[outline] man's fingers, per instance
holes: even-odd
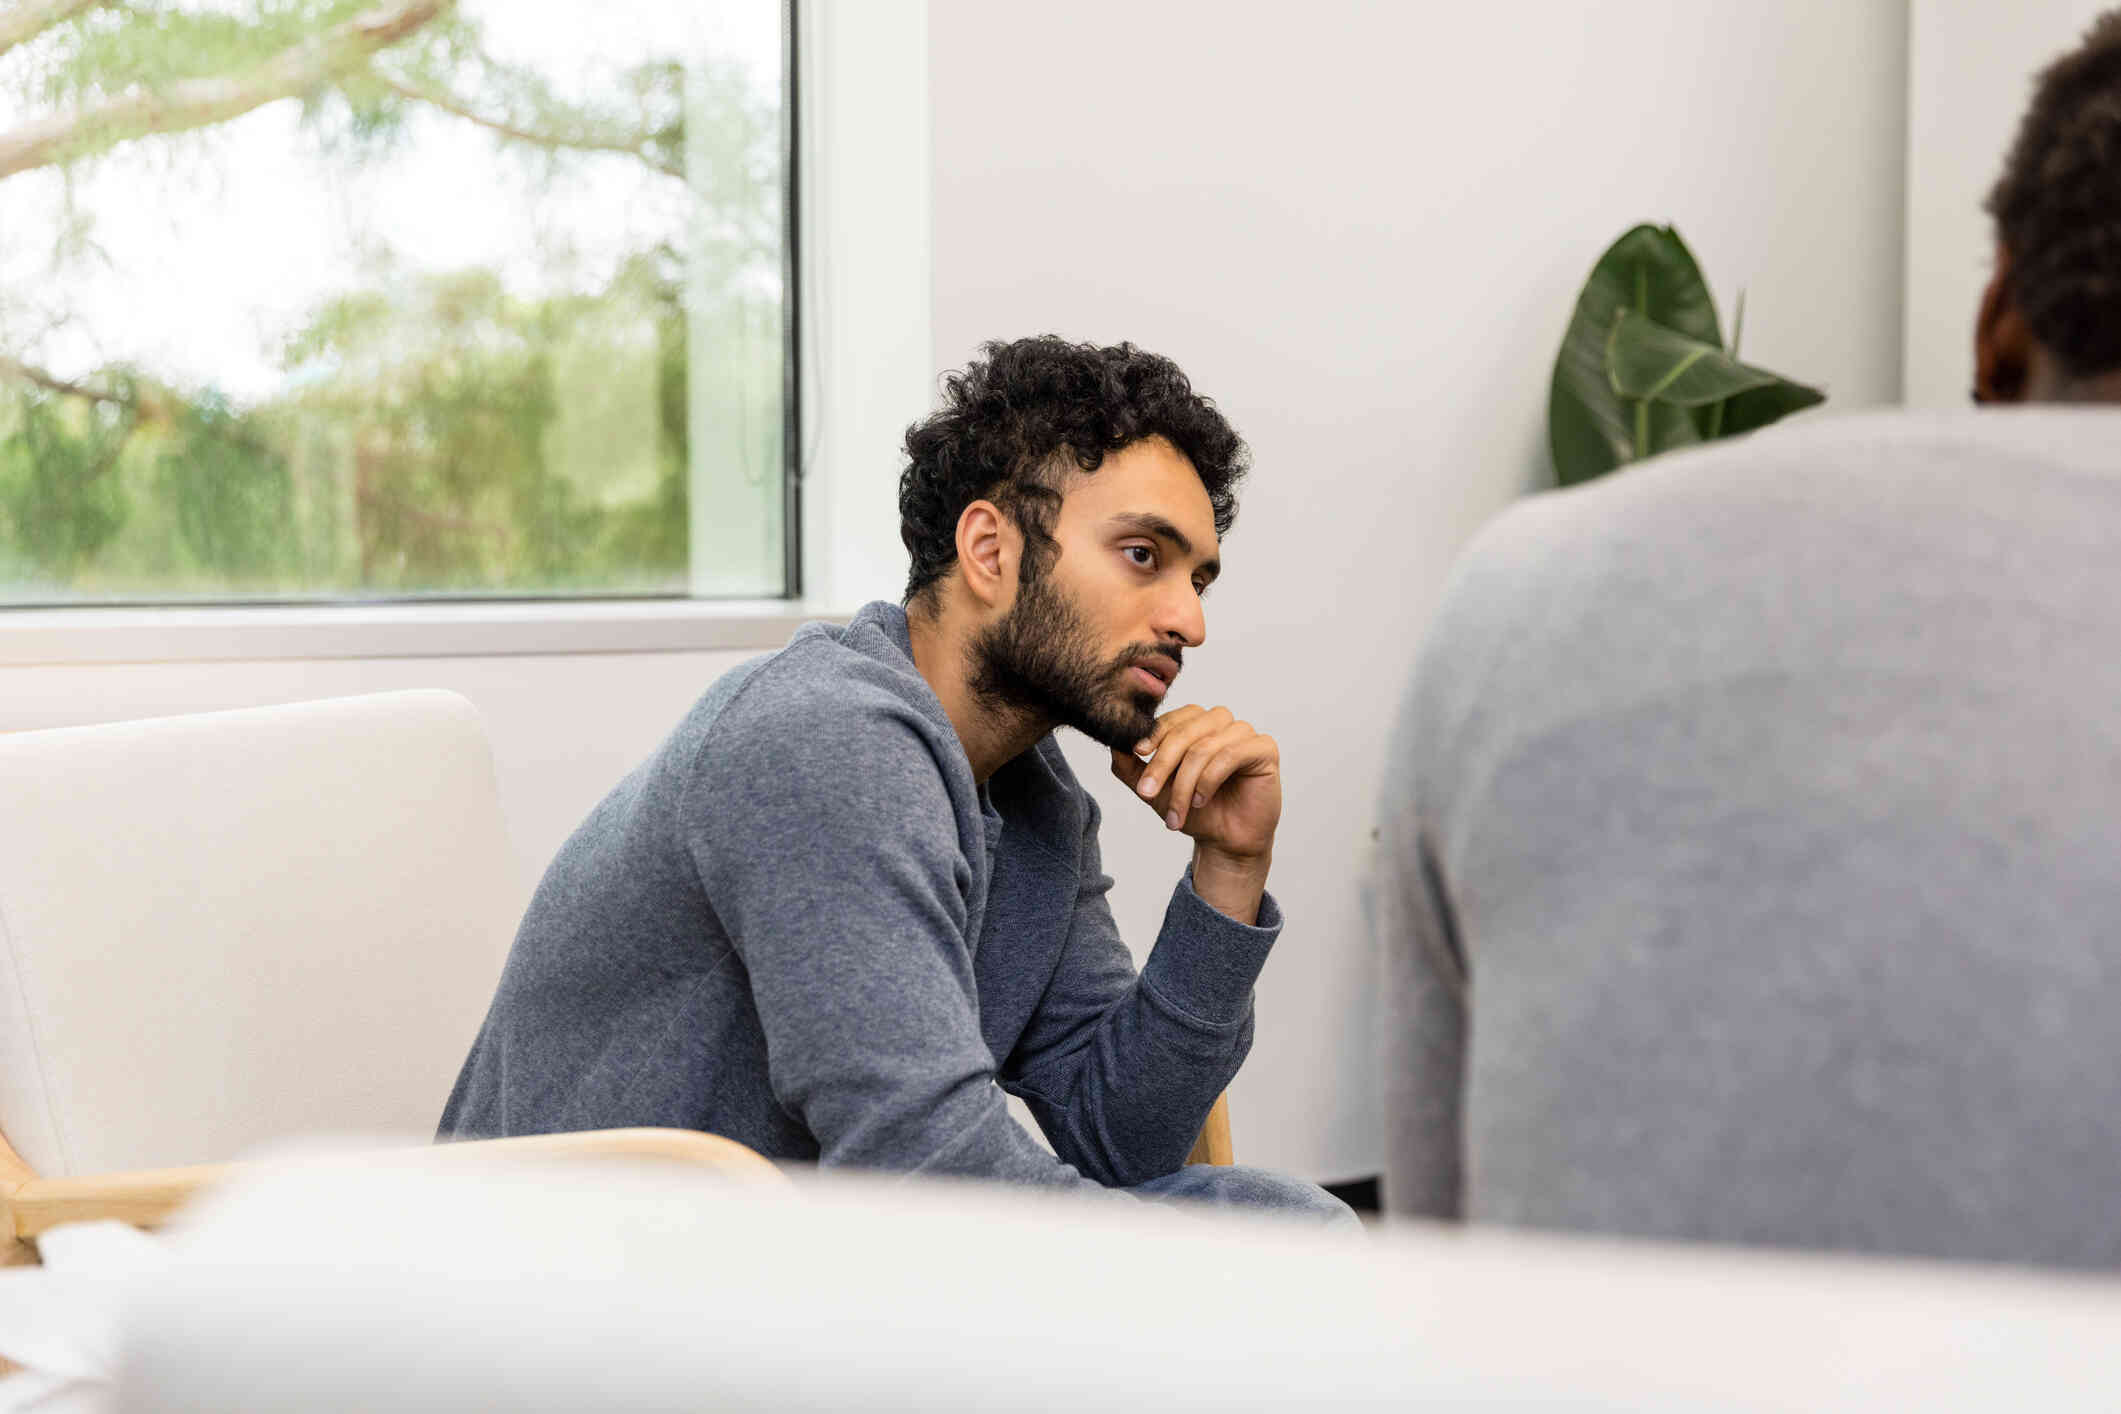
[[[1211,798],[1228,774],[1227,769],[1210,780],[1208,772],[1224,756],[1243,752],[1249,744],[1261,739],[1248,723],[1237,721],[1206,735],[1194,742],[1171,782],[1165,821],[1173,828],[1182,828],[1193,808]]]
[[[1189,741],[1202,715],[1198,708],[1182,708],[1177,712],[1158,720],[1150,741],[1149,757],[1133,783],[1136,790],[1144,799],[1152,799],[1167,783],[1183,758]]]
[[[1126,751],[1112,750],[1111,768],[1114,776],[1130,788],[1133,788],[1147,769],[1147,763]]]
[[[1187,714],[1183,720],[1170,727],[1163,725],[1168,719],[1159,719],[1159,732],[1155,740],[1153,758],[1135,784],[1135,791],[1145,799],[1152,799],[1172,781],[1198,740],[1219,730],[1232,719],[1228,709],[1219,707],[1207,712],[1194,708],[1179,710]]]
[[[1208,759],[1186,802],[1188,808],[1196,808],[1213,799],[1231,777],[1242,772],[1250,772],[1265,764],[1278,763],[1278,747],[1271,737],[1255,735],[1248,740],[1229,743],[1214,752]]]
[[[1187,704],[1174,709],[1155,720],[1148,734],[1142,741],[1135,744],[1134,755],[1141,758],[1153,756],[1161,749],[1161,743],[1173,732],[1204,712],[1197,704]]]

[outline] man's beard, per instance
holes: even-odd
[[[1144,690],[1130,688],[1123,675],[1129,666],[1148,658],[1166,657],[1174,671],[1182,651],[1177,647],[1133,646],[1111,659],[1100,661],[1096,644],[1070,598],[1043,576],[1020,585],[1016,600],[1007,614],[980,632],[972,643],[972,691],[990,705],[1075,729],[1116,751],[1129,751],[1149,735],[1156,717],[1158,697]]]

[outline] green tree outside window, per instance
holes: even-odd
[[[722,4],[477,0],[0,0],[0,602],[683,593],[705,584],[780,594],[785,320],[782,7],[773,0]],[[702,28],[734,16],[745,28],[737,43]]]

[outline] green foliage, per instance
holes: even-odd
[[[566,589],[620,582],[675,589],[684,574],[685,348],[675,286],[644,260],[628,267],[600,294],[535,301],[514,300],[490,271],[474,270],[408,282],[392,292],[363,291],[328,305],[288,344],[288,361],[307,389],[264,410],[284,420],[331,428],[349,447],[359,583],[385,590]],[[639,393],[613,403],[613,389]],[[665,390],[680,389],[674,411]]]
[[[1712,295],[1691,253],[1674,229],[1642,225],[1629,230],[1602,255],[1585,284],[1556,360],[1549,400],[1549,437],[1558,483],[1569,486],[1659,452],[1747,432],[1824,400],[1820,391],[1737,361],[1735,344],[1726,352]]]
[[[155,494],[174,510],[177,529],[195,564],[232,583],[265,586],[275,583],[296,561],[293,513],[293,486],[286,457],[271,445],[259,427],[211,392],[181,410],[171,443],[155,457]]]
[[[146,578],[175,593],[277,594],[352,588],[376,593],[678,591],[686,584],[688,435],[686,319],[664,258],[635,260],[604,291],[545,300],[514,299],[492,272],[477,269],[350,293],[325,305],[286,345],[296,391],[245,411],[210,391],[180,404],[168,421],[136,429],[107,406],[51,394],[16,395],[0,431],[0,589],[69,584],[92,597],[111,597]]]
[[[218,77],[251,68],[324,27],[339,23],[373,6],[374,0],[256,0],[241,10],[184,8],[163,0],[139,0],[129,4],[96,8],[40,36],[34,63],[20,64],[15,90],[28,102],[56,109],[79,107],[91,100],[112,97],[138,86],[158,91],[182,80]]]
[[[125,523],[128,505],[112,473],[131,427],[104,405],[86,405],[40,393],[18,394],[0,420],[0,520],[10,533],[0,548],[0,578],[64,579],[109,544]]]
[[[1629,401],[1665,401],[1687,409],[1707,406],[1774,382],[1775,375],[1747,366],[1725,354],[1717,345],[1689,338],[1632,309],[1623,309],[1615,321],[1607,342],[1607,368],[1614,392]]]

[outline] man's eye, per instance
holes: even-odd
[[[1155,552],[1153,548],[1145,545],[1130,545],[1123,548],[1123,553],[1129,557],[1132,563],[1145,568],[1155,565]]]

